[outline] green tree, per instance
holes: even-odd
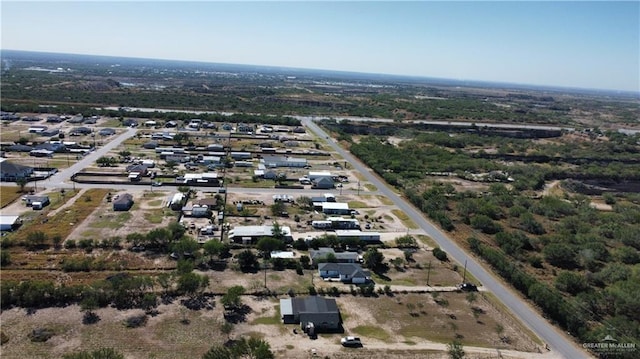
[[[27,247],[33,250],[38,249],[44,248],[47,246],[46,243],[48,239],[47,235],[44,232],[40,231],[36,231],[34,232],[30,232],[27,236]]]
[[[379,271],[385,268],[383,263],[384,259],[384,255],[375,248],[369,248],[363,256],[364,262],[364,266],[374,271]]]
[[[434,257],[441,261],[448,261],[448,257],[445,251],[444,251],[438,247],[435,247],[432,252],[433,252]]]
[[[225,308],[233,310],[238,308],[242,306],[242,296],[245,292],[245,287],[238,285],[229,288],[226,294],[221,298],[221,302]]]
[[[202,359],[271,359],[275,358],[268,342],[261,339],[250,337],[249,339],[243,338],[235,342],[230,346],[219,345],[211,347],[209,351],[203,355]]]
[[[124,355],[111,348],[101,348],[90,352],[88,351],[84,351],[73,353],[63,355],[63,359],[125,359]]]
[[[573,247],[563,243],[549,243],[543,250],[543,254],[547,262],[555,266],[562,268],[569,269],[573,269],[578,266],[576,252]]]
[[[282,212],[284,212],[286,211],[286,207],[285,203],[281,202],[282,201],[278,201],[276,202],[270,206],[270,209],[273,216],[280,216]]]
[[[210,240],[208,241],[203,244],[204,253],[210,256],[210,260],[213,260],[214,255],[219,257],[222,253],[222,252],[224,245],[223,243],[217,240]]]
[[[9,265],[11,262],[11,260],[10,255],[7,249],[2,249],[4,250],[0,250],[0,265],[3,266]]]
[[[584,276],[580,274],[568,271],[562,271],[555,279],[555,284],[556,288],[560,290],[574,295],[586,290],[590,287],[589,286]]]
[[[311,198],[306,196],[301,196],[296,199],[296,203],[303,209],[305,210],[309,210],[313,209],[313,202]]]
[[[451,343],[447,344],[447,346],[449,358],[454,359],[460,359],[464,358],[465,354],[462,344],[459,340],[455,339]]]
[[[28,182],[26,178],[22,177],[21,178],[17,178],[15,182],[16,182],[16,185],[18,185],[21,193],[25,193],[24,192],[25,187]]]
[[[178,291],[186,294],[193,295],[203,289],[207,287],[209,283],[209,279],[207,276],[201,275],[191,272],[182,274],[178,277],[177,286]]]
[[[264,237],[259,239],[256,245],[256,248],[263,252],[264,258],[269,258],[272,251],[281,250],[285,250],[285,243],[281,240],[274,238],[268,237]]]
[[[254,271],[258,269],[259,265],[258,259],[255,255],[251,250],[248,249],[241,252],[237,255],[238,263],[240,267],[241,271],[246,272]]]

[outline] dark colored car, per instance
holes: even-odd
[[[473,284],[469,283],[461,283],[458,288],[463,291],[470,292],[477,292],[478,290],[477,286]]]

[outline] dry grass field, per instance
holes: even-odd
[[[433,352],[458,335],[472,357],[484,357],[482,347],[523,351],[521,358],[533,357],[539,347],[520,332],[519,327],[503,316],[479,294],[471,305],[462,293],[440,294],[436,299],[446,301],[447,305],[437,304],[432,295],[416,294],[397,294],[392,297],[367,298],[344,295],[336,298],[343,317],[345,333],[320,334],[318,339],[311,340],[301,333],[298,325],[283,325],[279,319],[278,299],[245,296],[242,301],[252,309],[245,322],[235,325],[230,337],[257,336],[268,341],[278,358],[306,358],[314,348],[320,357],[341,358],[416,358],[431,352],[434,358],[445,357],[440,353]],[[2,358],[58,358],[65,353],[101,347],[115,347],[129,358],[199,358],[210,346],[223,343],[228,337],[220,331],[223,319],[221,306],[217,297],[213,310],[190,311],[178,303],[158,306],[159,315],[148,318],[146,326],[139,328],[126,328],[123,321],[132,315],[141,314],[140,310],[119,311],[112,308],[103,308],[96,311],[101,318],[97,324],[83,325],[81,312],[78,306],[45,309],[29,314],[20,309],[12,309],[1,313],[2,331],[10,338],[2,348]],[[45,343],[32,343],[27,336],[35,328],[50,328],[56,334]],[[359,335],[365,344],[363,349],[342,348],[338,340],[345,335]],[[188,324],[183,324],[183,319],[188,319]],[[508,343],[499,338],[508,338]],[[298,334],[292,333],[298,327]],[[474,315],[474,306],[478,314]]]

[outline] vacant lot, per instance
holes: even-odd
[[[531,340],[519,333],[519,328],[506,319],[479,295],[471,305],[462,293],[451,293],[434,298],[430,295],[400,294],[393,297],[365,298],[346,295],[336,298],[344,320],[345,334],[322,334],[314,341],[299,333],[292,332],[298,325],[282,325],[279,319],[279,307],[277,298],[244,297],[243,301],[252,309],[245,322],[235,326],[230,338],[248,335],[261,337],[268,341],[280,358],[304,358],[314,348],[320,356],[328,355],[333,358],[352,357],[357,353],[368,357],[384,357],[390,349],[395,357],[413,358],[424,354],[429,345],[450,342],[457,333],[465,345],[537,352],[537,347]],[[190,311],[176,302],[158,307],[160,314],[149,318],[145,327],[133,329],[124,327],[123,321],[132,315],[141,314],[140,310],[119,311],[111,308],[98,309],[101,320],[95,325],[83,325],[81,312],[78,306],[44,309],[29,315],[22,309],[5,310],[1,315],[3,332],[9,337],[9,342],[3,345],[3,358],[58,358],[64,353],[80,349],[90,349],[105,346],[117,348],[131,358],[199,358],[211,345],[223,343],[227,337],[220,330],[223,318],[218,296],[213,310]],[[355,353],[339,346],[339,337],[349,334],[360,335],[365,347]],[[45,343],[32,343],[27,336],[35,328],[50,328],[56,334]],[[183,319],[188,319],[188,324],[182,323]]]

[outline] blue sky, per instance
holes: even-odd
[[[15,2],[2,0],[1,5],[1,48],[8,49],[185,60],[337,70],[585,88],[640,91],[640,1],[617,2],[431,2],[369,1],[349,2],[175,2],[153,1],[116,2],[77,1],[65,2]]]

